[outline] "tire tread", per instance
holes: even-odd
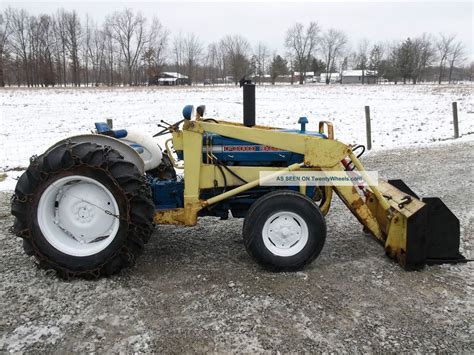
[[[35,255],[41,268],[56,270],[57,274],[65,279],[74,276],[88,278],[94,278],[116,274],[122,269],[134,265],[136,258],[142,253],[145,243],[149,240],[154,228],[153,221],[154,207],[150,188],[145,178],[134,164],[127,161],[116,151],[108,147],[101,146],[94,143],[65,143],[44,154],[40,157],[32,158],[30,166],[18,181],[11,204],[11,211],[15,218],[13,229],[14,234],[23,239],[24,250],[27,255]],[[122,246],[98,267],[91,270],[83,270],[79,271],[60,265],[42,252],[35,244],[30,218],[31,212],[31,202],[35,197],[36,192],[44,179],[51,175],[62,171],[71,170],[83,165],[96,169],[103,169],[128,197],[127,202],[129,211],[127,236]]]

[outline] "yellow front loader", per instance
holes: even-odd
[[[300,154],[305,157],[303,161],[284,168],[274,168],[275,174],[291,171],[300,171],[349,172],[343,163],[349,159],[365,180],[367,187],[353,186],[332,186],[331,188],[340,198],[370,234],[378,240],[385,248],[387,255],[395,259],[406,269],[418,269],[427,264],[455,262],[462,262],[465,258],[459,254],[459,221],[439,199],[433,198],[421,200],[400,180],[374,182],[365,174],[365,169],[350,147],[334,139],[332,125],[328,122],[320,122],[320,133],[324,134],[323,127],[330,127],[327,139],[298,134],[287,133],[275,128],[260,126],[247,127],[242,124],[218,120],[204,121],[198,116],[196,120],[186,120],[182,129],[173,133],[173,146],[176,151],[182,151],[184,155],[184,208],[156,212],[154,221],[158,224],[182,224],[191,226],[196,224],[199,212],[203,209],[261,185],[260,172],[269,168],[242,166],[228,166],[229,170],[249,181],[245,184],[228,172],[227,186],[232,186],[230,190],[207,199],[200,198],[200,191],[214,186],[223,188],[224,182],[215,165],[204,163],[201,158],[203,136],[210,133]],[[324,215],[328,212],[330,204],[330,196],[323,207]],[[276,207],[284,209],[285,205]]]

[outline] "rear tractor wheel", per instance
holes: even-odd
[[[17,236],[22,237],[25,251],[29,255],[35,255],[41,267],[56,270],[61,277],[68,278],[75,276],[90,278],[111,275],[118,272],[123,268],[133,265],[153,231],[153,220],[154,208],[151,197],[151,192],[145,178],[133,164],[124,160],[122,156],[115,150],[92,143],[67,143],[59,146],[32,161],[29,167],[18,181],[12,201],[12,213],[15,217],[14,231]]]

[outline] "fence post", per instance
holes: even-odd
[[[454,131],[454,137],[455,139],[459,138],[458,118],[458,115],[457,102],[452,102],[453,119]]]
[[[108,126],[112,129],[113,127],[113,120],[111,119],[106,119],[106,122]]]
[[[367,150],[371,150],[372,146],[371,131],[371,125],[370,112],[370,108],[369,106],[365,106],[366,125],[367,146]]]

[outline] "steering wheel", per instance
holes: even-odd
[[[160,136],[165,134],[170,133],[179,129],[179,125],[186,120],[184,119],[181,120],[172,124],[170,124],[166,122],[163,120],[160,121],[168,125],[167,127],[160,124],[158,124],[158,126],[163,128],[164,129],[152,136],[155,137]]]

